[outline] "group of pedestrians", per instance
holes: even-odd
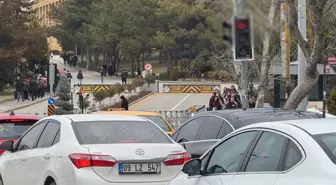
[[[70,67],[74,67],[76,66],[78,61],[78,57],[76,55],[72,55],[74,54],[67,52],[69,53],[63,54],[60,56],[62,57],[64,61],[64,65],[69,65]]]
[[[79,72],[77,74],[78,85],[82,85],[82,82],[84,78],[83,74],[81,70],[79,70]],[[68,70],[64,69],[64,72],[68,79],[70,84],[71,84],[71,81],[73,77],[72,76],[71,72]]]
[[[241,108],[242,106],[241,99],[239,94],[235,87],[233,85],[229,88],[225,87],[223,92],[222,95],[218,89],[217,88],[211,97],[209,101],[209,110],[217,110],[230,109],[234,109]],[[250,108],[254,108],[256,104],[255,101],[255,97],[250,97],[249,100],[249,106]]]
[[[31,77],[33,78],[28,77],[24,78],[22,76],[18,76],[15,82],[16,92],[16,98],[19,103],[20,99],[22,102],[26,100],[31,100],[33,101],[38,98],[43,98],[45,95],[45,88],[47,87],[47,83],[46,78],[42,77],[42,75],[41,74],[36,77]]]
[[[108,69],[106,64],[105,64],[99,68],[100,75],[101,79],[101,83],[104,83],[104,77],[107,76],[108,73],[110,77],[110,72],[107,71]],[[128,73],[124,68],[121,74],[121,80],[123,85],[126,85],[127,83]]]

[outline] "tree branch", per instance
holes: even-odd
[[[321,7],[323,3],[323,1],[320,6],[318,6],[318,2],[315,0],[310,0],[310,4],[309,6],[311,10],[312,14],[312,25],[314,32],[314,47],[311,56],[311,62],[313,66],[319,62],[320,62],[322,54],[323,44],[324,39],[323,36],[322,20],[323,18],[323,8]],[[317,0],[320,1],[322,0]]]
[[[289,22],[292,31],[300,46],[302,50],[305,57],[306,58],[310,58],[311,53],[310,51],[308,42],[304,39],[298,27],[298,12],[296,7],[294,3],[295,3],[295,0],[287,0],[285,1],[289,4],[290,12],[290,24]]]

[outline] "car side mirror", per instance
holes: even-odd
[[[202,160],[200,159],[193,159],[184,164],[183,169],[182,167],[182,172],[189,175],[190,176],[200,175],[201,174]]]
[[[3,142],[0,144],[0,149],[7,151],[13,151],[13,146],[14,142],[11,140]]]

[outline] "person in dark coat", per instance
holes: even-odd
[[[38,95],[36,95],[40,98],[43,98],[44,96],[44,80],[42,79],[42,75],[40,75],[38,81]]]
[[[23,83],[21,78],[18,78],[16,81],[16,97],[19,103],[20,100],[21,98],[23,103],[24,99],[24,93],[23,95],[24,90]]]
[[[37,97],[38,87],[38,83],[36,79],[32,78],[29,85],[29,90],[31,94],[32,101],[34,101]]]
[[[128,75],[125,69],[122,71],[121,77],[122,83],[123,84],[125,84],[126,86],[127,82],[127,77]]]
[[[104,65],[103,63],[104,75],[105,77],[107,75],[107,71],[108,67],[106,63]]]
[[[127,112],[129,105],[127,99],[122,95],[121,97],[120,95],[121,103],[121,108],[124,108]]]
[[[82,70],[80,70],[77,75],[78,83],[78,85],[82,85],[83,75],[81,71]]]
[[[108,68],[108,75],[111,76],[113,75],[113,67],[111,63]]]
[[[23,83],[23,92],[24,98],[25,100],[29,100],[29,81],[28,81],[25,79]]]

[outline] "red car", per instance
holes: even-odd
[[[4,142],[2,141],[12,140],[16,141],[19,137],[35,123],[41,119],[39,116],[32,115],[26,114],[14,114],[14,112],[10,112],[12,113],[0,113],[0,143]],[[5,151],[1,150],[0,150],[0,155]]]

